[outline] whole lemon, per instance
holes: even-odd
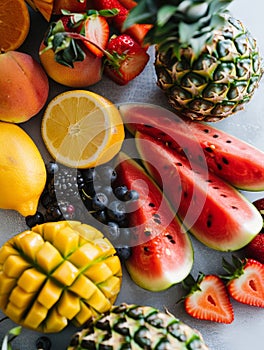
[[[18,211],[21,215],[26,216],[35,214],[38,204],[39,198],[44,188],[46,180],[46,171],[45,164],[39,151],[35,143],[30,137],[22,128],[15,124],[4,122],[0,122],[0,142],[1,146],[0,151],[0,186],[1,190],[0,199],[0,209],[10,209]]]

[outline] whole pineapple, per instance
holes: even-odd
[[[227,117],[241,109],[251,98],[262,76],[263,71],[260,54],[255,40],[241,22],[230,15],[226,8],[233,0],[172,0],[168,1],[146,0],[140,0],[137,5],[131,12],[125,25],[128,27],[134,23],[148,23],[153,25],[146,37],[146,42],[156,45],[156,56],[155,65],[158,86],[165,92],[171,105],[179,114],[192,120],[217,121]]]
[[[114,302],[121,288],[122,269],[120,261],[112,244],[104,237],[102,233],[91,226],[75,221],[61,221],[45,223],[38,225],[11,238],[0,248],[0,308],[10,319],[24,327],[45,333],[58,332],[65,328],[71,322],[77,326],[81,326],[92,317],[109,310]]]
[[[200,333],[180,321],[172,315],[168,313],[162,312],[155,308],[150,306],[129,305],[124,303],[113,307],[110,311],[96,318],[80,331],[73,335],[68,350],[104,350],[138,350],[142,349],[149,350],[204,350],[208,349]]]

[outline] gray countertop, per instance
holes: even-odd
[[[182,304],[175,304],[182,294],[182,288],[176,285],[163,292],[149,292],[139,287],[132,282],[124,269],[124,274],[122,289],[116,303],[124,301],[128,303],[135,303],[152,305],[161,308],[165,307],[183,321],[200,331],[211,349],[218,350],[233,350],[264,349],[264,310],[240,304],[232,301],[234,307],[235,319],[231,325],[218,324],[204,321],[199,321],[188,316],[185,312]],[[128,102],[144,102],[158,104],[168,108],[167,100],[156,85],[153,63],[153,50],[150,49],[151,59],[143,73],[125,87],[118,86],[106,78],[89,89],[106,97],[117,104]],[[225,120],[214,124],[214,126],[224,130],[254,145],[264,151],[264,82],[262,81],[252,100],[244,110]],[[257,40],[262,54],[264,56],[263,4],[258,0],[237,0],[230,6],[235,17],[242,20]],[[206,273],[220,273],[222,257],[230,254],[217,252],[204,246],[192,238],[195,253],[192,273],[196,276],[199,271]],[[24,218],[14,211],[0,210],[0,246],[13,235],[27,229]],[[31,14],[31,31],[26,41],[19,50],[30,53],[37,59],[39,45],[48,23],[38,14]],[[29,121],[20,125],[27,131],[37,144],[45,160],[49,160],[49,156],[40,137],[40,125],[42,112]],[[23,329],[21,336],[14,343],[14,349],[23,350],[35,350],[34,340],[41,334]],[[58,334],[50,335],[52,342],[52,349],[65,349],[71,336],[75,330],[71,325],[67,329]],[[68,89],[51,81],[49,100],[60,92]],[[13,324],[10,320],[0,324],[0,339]],[[255,193],[245,192],[244,194],[251,200],[264,197],[264,192]],[[0,312],[0,318],[4,316]]]

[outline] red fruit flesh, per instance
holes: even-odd
[[[229,282],[227,286],[230,296],[238,302],[254,306],[264,308],[264,265],[259,262],[252,259],[248,259],[243,269],[243,273],[238,277],[233,279]]]
[[[252,258],[264,264],[264,229],[262,228],[261,232],[246,246],[243,253],[244,253],[245,257],[250,258]],[[263,219],[264,217],[264,199],[262,198],[260,199],[259,199],[254,202],[253,203],[259,211],[262,216]]]
[[[219,277],[214,275],[206,275],[198,285],[199,289],[194,292],[185,298],[185,309],[187,313],[193,317],[198,319],[205,320],[222,323],[230,324],[234,319],[234,315],[232,306],[229,299],[225,285]]]
[[[149,56],[143,48],[132,38],[125,34],[123,34],[118,36],[111,39],[108,45],[107,50],[113,57],[113,61],[108,60],[109,63],[105,66],[105,73],[113,80],[120,85],[124,85],[126,84],[140,74],[144,69],[149,60]]]
[[[104,49],[106,48],[109,38],[109,26],[107,21],[104,17],[100,16],[91,16],[89,17],[88,17],[84,24],[85,34],[86,39],[87,39],[93,43],[97,45],[96,46],[86,41],[84,41],[84,43],[89,50],[98,57],[102,57],[104,55],[103,51],[98,48]]]
[[[229,251],[240,249],[250,242],[258,233],[261,229],[262,225],[262,219],[259,213],[253,205],[236,190],[218,177],[202,168],[198,167],[195,163],[190,162],[184,157],[150,136],[139,132],[135,135],[137,149],[144,164],[147,170],[163,190],[165,194],[173,206],[186,227],[199,240],[206,245],[216,250]]]
[[[188,157],[202,166],[207,166],[209,170],[234,186],[240,189],[252,191],[264,190],[264,152],[241,140],[223,131],[201,122],[183,121],[172,112],[159,106],[148,104],[136,104],[131,103],[120,106],[120,110],[124,122],[128,130],[134,134],[136,130],[149,134],[175,150],[181,149]]]
[[[158,291],[167,289],[172,285],[181,281],[189,274],[193,263],[193,252],[191,242],[187,234],[182,231],[182,225],[176,217],[174,212],[158,187],[142,168],[133,160],[129,158],[124,154],[120,153],[117,160],[118,164],[117,168],[118,178],[130,189],[136,190],[139,195],[139,199],[133,204],[129,208],[129,225],[132,234],[130,244],[132,250],[131,255],[126,262],[126,266],[131,277],[140,287],[153,291]]]

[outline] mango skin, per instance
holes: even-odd
[[[10,51],[0,54],[0,120],[15,123],[21,123],[27,121],[38,113],[42,108],[46,102],[49,94],[49,83],[48,78],[44,70],[39,63],[33,57],[28,54],[16,51]]]

